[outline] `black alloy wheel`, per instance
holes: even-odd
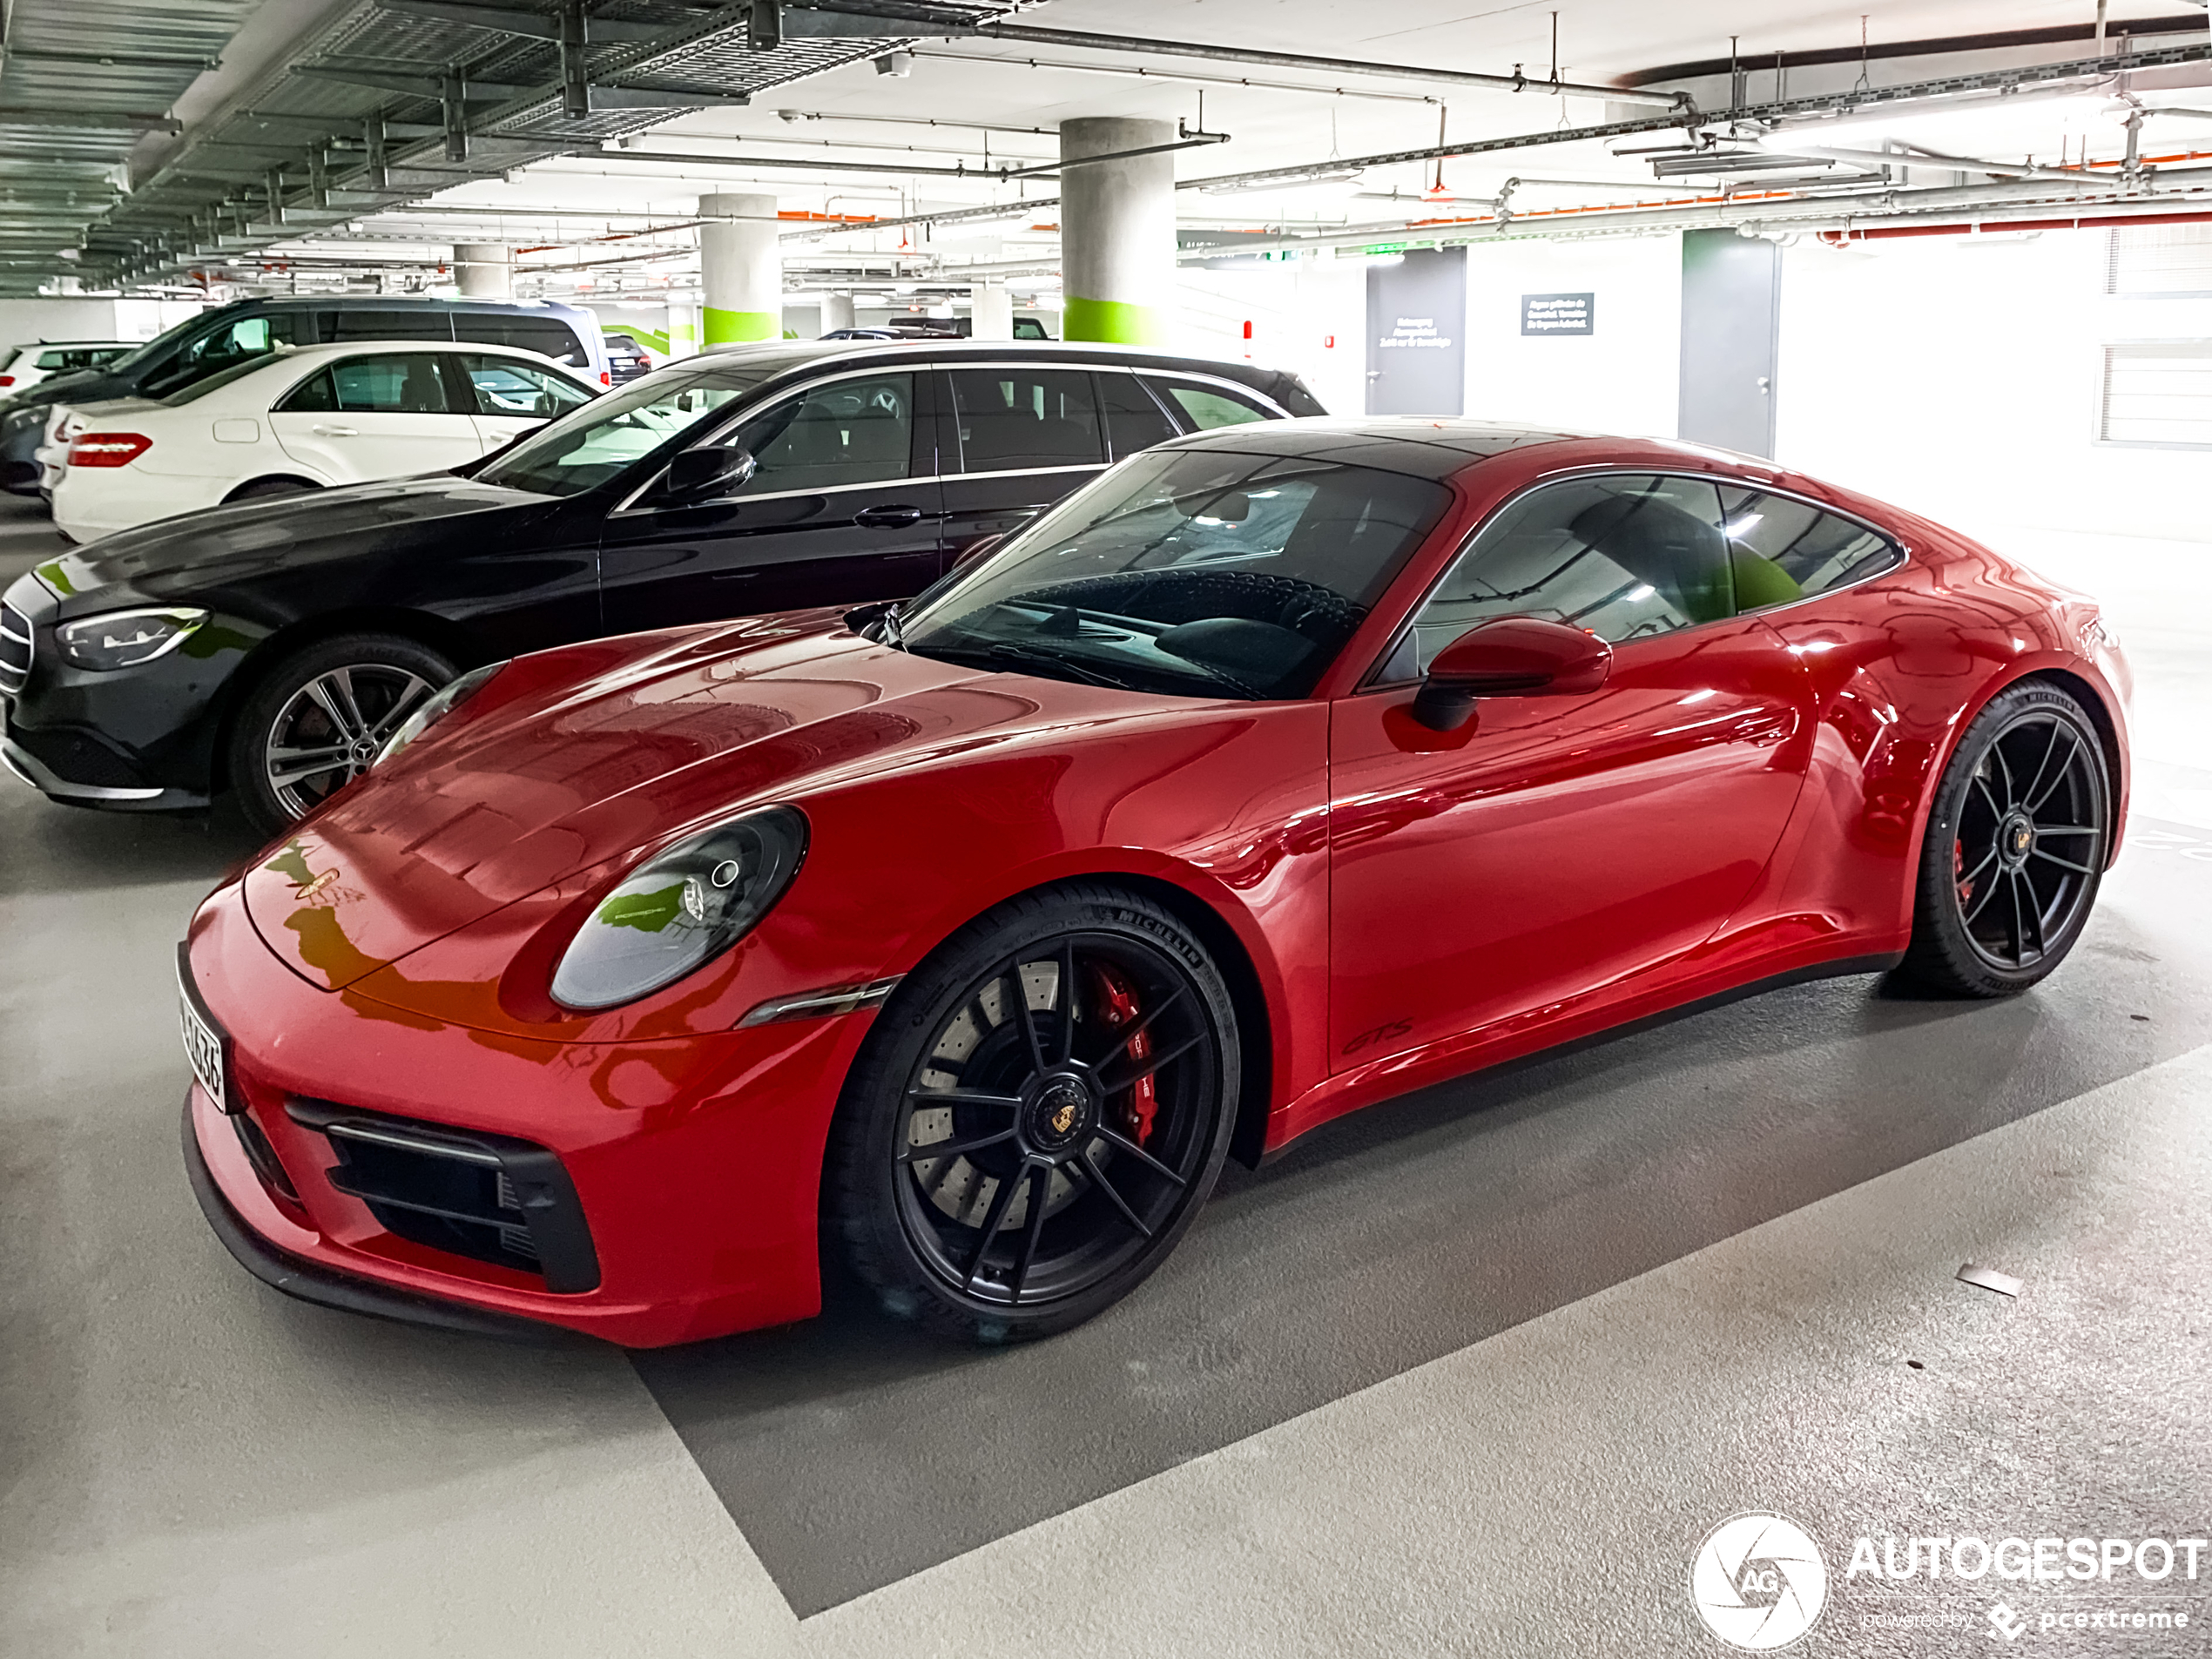
[[[1204,946],[1173,914],[1140,895],[1086,884],[1047,890],[1001,905],[958,934],[902,983],[865,1043],[840,1106],[825,1198],[853,1266],[891,1311],[966,1340],[1007,1341],[1051,1333],[1084,1320],[1128,1293],[1170,1252],[1216,1184],[1233,1126],[1239,1075],[1234,1012],[1228,992]]]
[[[1943,992],[1987,997],[2015,994],[2048,975],[2072,948],[2090,914],[2110,847],[2111,792],[2100,735],[2078,701],[2053,685],[2029,681],[1999,694],[1969,727],[1939,786],[1924,846],[1913,937],[1899,974]]]
[[[228,777],[249,819],[264,833],[275,835],[368,769],[382,746],[413,711],[459,672],[448,658],[398,634],[353,634],[314,643],[279,661],[246,695],[231,727],[226,755]]]

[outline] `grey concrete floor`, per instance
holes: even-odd
[[[1898,1001],[1866,979],[1800,988],[1366,1113],[1224,1190],[1171,1264],[1132,1302],[1069,1338],[1008,1355],[950,1353],[883,1326],[845,1295],[814,1325],[634,1359],[604,1349],[516,1351],[290,1304],[238,1271],[201,1224],[178,1165],[171,946],[199,894],[250,846],[237,823],[107,818],[0,789],[0,1656],[1718,1654],[1684,1588],[1697,1541],[1730,1513],[1770,1508],[1813,1533],[1834,1576],[1827,1613],[1796,1652],[1840,1655],[2212,1652],[2212,1558],[2197,1581],[1885,1583],[1843,1575],[1857,1536],[2212,1536],[2212,755],[2203,751],[2208,642],[2175,617],[2209,612],[2187,553],[2053,543],[2040,560],[2110,594],[2144,678],[2145,813],[2081,952],[2037,994],[1997,1007]],[[2189,1631],[2043,1631],[2045,1612],[2191,1610]],[[0,582],[54,545],[33,515],[0,504]],[[1967,1258],[2023,1278],[2017,1301],[1957,1283]],[[2017,1645],[1988,1634],[2000,1595],[2030,1622]]]

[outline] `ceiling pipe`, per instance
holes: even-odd
[[[2212,223],[2212,207],[2202,211],[2182,212],[2107,212],[2048,219],[2009,219],[1945,223],[1866,226],[1821,230],[1815,233],[1829,246],[1847,246],[1857,242],[1898,238],[1979,233],[1986,224],[1997,224],[2006,233],[2096,228],[2125,226]]]
[[[1533,92],[1540,96],[1569,95],[1676,109],[1689,108],[1688,94],[1536,78],[1520,72],[1503,76],[1413,64],[1396,64],[1252,49],[995,23],[974,24],[974,36],[1025,44],[1197,58],[1318,72],[1430,81],[1508,93]]]

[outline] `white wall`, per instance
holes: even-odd
[[[1469,418],[1640,436],[1676,435],[1679,374],[1681,250],[1677,233],[1577,241],[1507,241],[1468,246],[1467,383],[1465,408]],[[1593,333],[1588,336],[1528,336],[1519,333],[1522,295],[1553,293],[1592,293]]]
[[[1246,361],[1296,373],[1331,413],[1355,415],[1364,412],[1365,265],[1325,253],[1290,261],[1224,270],[1184,268],[1179,273],[1178,325],[1170,345],[1190,354],[1235,361]],[[1252,325],[1251,339],[1244,338],[1244,325]]]
[[[197,302],[111,298],[0,299],[0,347],[45,340],[148,340],[202,308]]]
[[[2102,345],[2131,340],[2212,339],[2212,299],[2121,298],[2104,293],[2107,232],[2049,232],[2029,240],[1957,237],[1897,239],[1836,248],[1807,240],[1784,248],[1777,459],[1942,521],[2003,547],[2007,529],[2092,532],[2106,536],[2212,540],[2212,451],[2114,448],[2095,442]]]

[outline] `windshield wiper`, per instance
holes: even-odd
[[[1134,682],[1062,656],[1014,642],[1000,641],[983,645],[935,648],[929,653],[954,659],[980,659],[986,663],[1016,664],[1023,667],[1049,669],[1082,682],[1104,687],[1142,692],[1148,689]]]

